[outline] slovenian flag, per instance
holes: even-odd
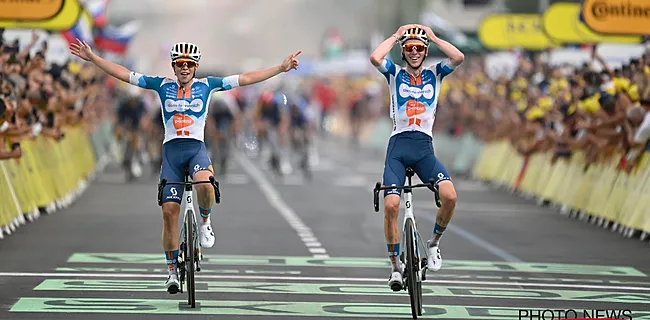
[[[95,44],[98,49],[119,54],[124,54],[127,50],[130,42],[139,29],[140,25],[138,21],[132,21],[119,27],[109,26],[96,30],[95,37]]]
[[[93,35],[93,19],[91,14],[87,11],[83,10],[78,20],[74,26],[60,34],[70,43],[76,43],[76,39],[79,39],[87,43],[92,46],[94,42]]]

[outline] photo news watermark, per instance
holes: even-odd
[[[628,309],[619,310],[605,309],[519,309],[519,319],[522,320],[526,319],[531,320],[546,320],[569,319],[575,320],[592,319],[598,319],[602,320],[609,319],[633,319],[632,311]]]

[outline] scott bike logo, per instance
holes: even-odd
[[[585,0],[582,11],[585,22],[590,28],[597,32],[611,34],[618,34],[641,35],[650,34],[650,2],[646,0]]]
[[[171,187],[170,190],[171,195],[167,196],[166,199],[179,200],[180,200],[180,196],[179,198],[177,190],[175,187]]]

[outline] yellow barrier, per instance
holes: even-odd
[[[473,167],[473,176],[477,179],[493,182],[549,201],[575,211],[579,211],[601,221],[606,221],[633,230],[650,233],[650,210],[647,209],[650,204],[650,153],[646,152],[643,156],[638,167],[630,174],[616,168],[622,155],[616,154],[603,164],[592,164],[586,170],[584,154],[576,152],[569,158],[559,159],[551,165],[551,153],[534,154],[527,159],[516,152],[509,142],[505,140],[486,144]]]
[[[89,135],[80,128],[76,127],[62,129],[65,134],[64,140],[56,141],[41,135],[33,139],[21,140],[22,155],[20,159],[0,160],[0,216],[0,228],[4,228],[5,232],[9,232],[20,222],[39,212],[39,208],[63,204],[70,201],[73,195],[84,183],[95,167],[96,161]]]

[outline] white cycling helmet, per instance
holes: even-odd
[[[195,63],[199,63],[201,57],[201,53],[199,47],[192,43],[186,42],[179,42],[172,46],[172,48],[170,51],[170,55],[172,62],[181,59],[188,59],[195,62]]]
[[[406,41],[412,39],[416,39],[422,41],[428,48],[429,44],[429,40],[425,31],[422,29],[418,27],[414,27],[409,29],[408,29],[400,39],[400,45],[403,46]]]

